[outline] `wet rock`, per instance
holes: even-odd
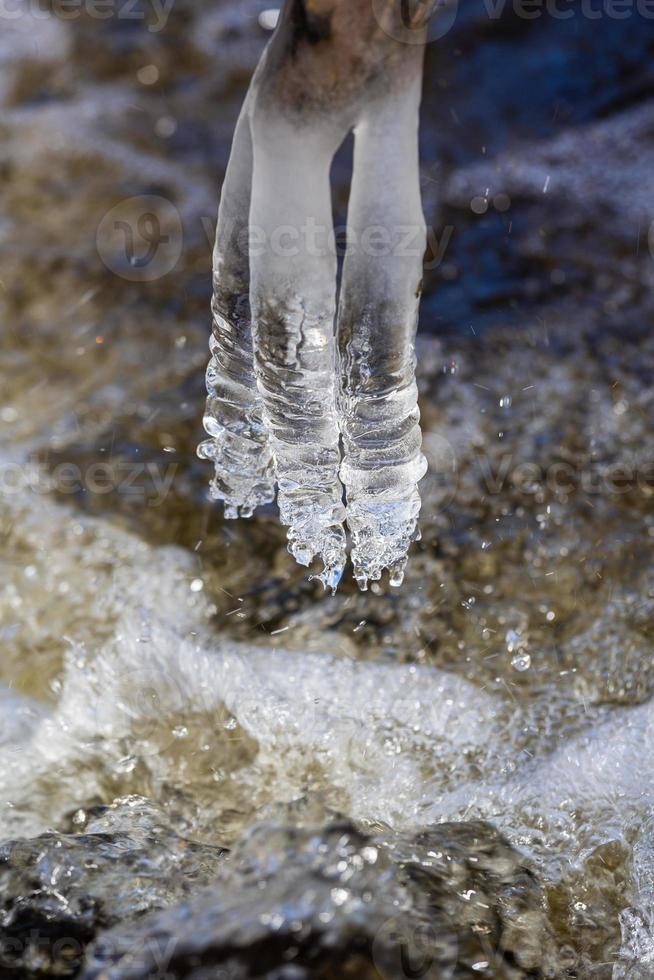
[[[73,820],[85,824],[82,834],[47,833],[33,839],[9,841],[0,845],[0,976],[9,977],[73,976],[79,967],[84,948],[100,929],[133,919],[148,911],[179,902],[195,889],[213,878],[226,853],[223,848],[194,843],[176,835],[160,809],[137,798],[128,798],[109,808],[101,807],[87,815],[79,812]]]
[[[557,885],[548,891],[548,905],[551,921],[556,923],[557,938],[561,943],[562,958],[571,957],[571,965],[574,961],[573,949],[577,951],[575,975],[586,977],[611,977],[610,963],[617,960],[620,947],[620,917],[615,913],[621,902],[624,884],[632,857],[631,850],[622,840],[612,840],[592,849],[581,865],[570,870]]]
[[[160,970],[168,977],[190,980],[264,978],[275,980],[308,980],[315,977],[399,980],[408,976],[512,978],[558,976],[538,883],[521,858],[492,827],[483,823],[440,824],[414,837],[364,833],[349,822],[337,819],[322,829],[259,825],[223,864],[216,883],[178,906],[102,935],[90,950],[81,976],[86,980],[144,980]]]
[[[336,830],[308,832],[263,829],[227,860],[215,848],[215,886],[210,853],[184,838],[239,839],[263,806],[293,798],[307,786],[358,818],[384,815],[413,826],[426,806],[441,816],[440,787],[458,790],[462,818],[491,792],[498,775],[518,772],[503,809],[485,809],[531,852],[549,897],[548,921],[561,948],[553,975],[610,977],[623,925],[625,977],[651,977],[650,834],[630,871],[627,851],[612,845],[647,807],[648,716],[632,706],[651,698],[654,597],[652,592],[654,367],[651,235],[654,34],[635,8],[626,19],[587,17],[577,2],[571,18],[518,16],[514,5],[462,0],[448,36],[428,47],[422,135],[425,213],[445,253],[426,277],[420,357],[423,423],[432,472],[423,483],[423,541],[415,547],[403,590],[358,595],[350,581],[327,603],[290,557],[274,511],[228,524],[204,498],[208,475],[194,454],[202,429],[213,222],[236,115],[266,37],[256,18],[268,0],[177,0],[163,24],[152,5],[111,18],[22,16],[4,25],[0,45],[0,158],[5,206],[0,316],[6,338],[0,446],[37,453],[65,510],[4,477],[0,505],[2,682],[52,706],[52,724],[40,724],[45,707],[0,694],[3,837],[69,829],[64,816],[81,802],[141,791],[184,814],[174,826],[144,803],[76,814],[77,832],[5,844],[0,872],[0,977],[71,975],[87,942],[98,940],[86,971],[97,977],[129,977],[127,953],[110,943],[137,940],[176,977],[362,978],[421,977],[543,975],[550,952],[537,886],[513,851],[482,825],[438,828],[433,867],[423,842],[355,836],[354,853],[379,846],[378,862],[355,870],[350,887],[364,911],[332,899],[329,863],[340,860]],[[127,253],[99,254],[98,227],[119,203],[136,234],[134,203],[143,194],[167,199],[181,214],[184,245],[174,270],[145,284],[125,276]],[[251,670],[277,716],[232,686],[234,717],[220,701],[211,657],[201,686],[195,669],[208,651],[235,640],[267,646]],[[418,673],[419,708],[409,702],[401,661],[432,665],[474,684],[444,737],[422,705],[444,703],[441,681]],[[335,660],[356,660],[369,686],[381,683],[368,665],[388,663],[382,687],[397,710],[371,704],[363,719]],[[333,170],[337,224],[345,219],[351,147]],[[636,468],[635,487],[614,486],[613,465]],[[188,674],[177,675],[179,635],[189,631]],[[462,746],[455,732],[476,725],[494,734]],[[594,736],[594,717],[616,716]],[[515,669],[516,647],[531,666]],[[543,757],[559,751],[541,779]],[[47,877],[62,862],[72,874]],[[72,493],[70,464],[80,476]]]

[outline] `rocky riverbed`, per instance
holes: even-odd
[[[249,521],[227,522],[207,498],[208,466],[194,456],[202,431],[213,223],[233,125],[247,81],[268,35],[259,2],[116,6],[106,19],[88,1],[71,11],[26,4],[3,25],[0,41],[1,329],[0,462],[0,975],[10,977],[159,978],[482,978],[553,977],[646,980],[654,974],[654,331],[654,33],[642,16],[520,19],[512,8],[493,18],[481,4],[461,3],[451,30],[428,48],[423,135],[423,194],[436,252],[428,266],[418,348],[422,414],[430,472],[424,481],[422,531],[400,590],[378,583],[364,596],[350,579],[330,598],[290,558],[273,506]],[[345,215],[348,147],[334,165],[336,221]],[[133,237],[115,237],[116,221]]]

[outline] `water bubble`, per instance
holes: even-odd
[[[505,212],[509,210],[511,206],[511,199],[508,194],[501,192],[494,196],[493,200],[493,204],[496,210],[500,212]]]
[[[510,653],[514,651],[523,645],[522,637],[515,629],[509,629],[506,633],[506,640],[507,648]]]
[[[162,116],[155,122],[155,132],[159,137],[166,138],[171,137],[175,132],[177,128],[177,122],[173,117],[167,116]]]
[[[521,672],[527,671],[531,665],[531,658],[529,654],[525,652],[521,652],[512,657],[511,662],[512,667],[518,671]]]
[[[137,72],[137,78],[140,83],[144,85],[154,85],[159,79],[159,70],[155,64],[150,64],[140,68]]]

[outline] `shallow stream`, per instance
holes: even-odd
[[[654,976],[654,373],[653,291],[654,97],[595,106],[592,85],[571,94],[557,129],[516,121],[512,139],[473,148],[469,131],[445,153],[435,93],[459,84],[450,106],[467,103],[459,70],[429,54],[424,138],[424,202],[439,241],[451,226],[451,242],[429,276],[417,353],[428,475],[423,484],[422,542],[415,544],[401,590],[379,583],[362,595],[350,577],[331,598],[289,557],[273,506],[250,520],[227,522],[207,497],[208,467],[194,455],[202,430],[213,221],[235,113],[267,34],[257,21],[263,3],[178,4],[156,32],[147,3],[141,19],[63,18],[26,5],[0,38],[0,116],[2,385],[0,407],[0,842],[0,976],[245,978],[582,977],[640,980]],[[466,5],[452,39],[481,70],[493,45],[523,45],[523,34],[489,38]],[[148,243],[153,228],[137,226],[145,199],[160,249],[145,275],[105,228],[122,220]],[[644,42],[629,23],[622,34],[620,85],[636,77]],[[335,208],[343,214],[346,152],[335,168]],[[495,135],[511,109],[497,82]]]

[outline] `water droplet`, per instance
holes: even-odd
[[[345,889],[341,888],[335,888],[331,890],[331,898],[335,905],[340,906],[344,904],[347,900],[349,896],[349,892]]]
[[[156,122],[154,127],[156,135],[162,138],[167,138],[172,136],[175,132],[177,128],[177,122],[173,117],[167,116],[161,116]],[[178,342],[181,340],[185,343],[186,341],[186,337],[176,338],[175,345],[177,347],[184,346]]]
[[[135,769],[137,762],[136,756],[128,755],[118,760],[114,767],[116,772],[123,773],[130,773]]]
[[[137,72],[137,78],[140,83],[144,85],[154,85],[159,79],[159,70],[156,65],[151,64],[141,67]]]
[[[279,19],[280,11],[279,9],[269,8],[260,12],[258,19],[259,26],[264,30],[269,31],[273,31],[276,27]]]

